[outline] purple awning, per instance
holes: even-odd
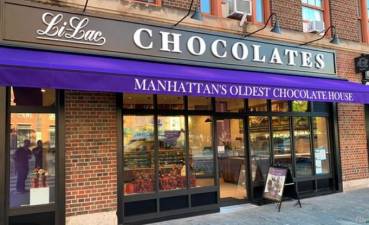
[[[369,103],[369,87],[360,84],[337,79],[330,79],[257,72],[220,69],[170,64],[95,56],[14,48],[0,47],[0,85],[5,86],[35,87],[94,91],[164,94],[246,98],[258,98],[339,102]]]

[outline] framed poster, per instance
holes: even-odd
[[[263,195],[264,198],[271,200],[277,201],[281,201],[282,200],[283,192],[287,174],[287,168],[282,168],[270,167],[269,169],[267,178]]]

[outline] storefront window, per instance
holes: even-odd
[[[190,176],[190,183],[191,187],[213,186],[215,181],[214,158],[214,150],[212,146],[212,123],[209,119],[209,116],[189,116],[188,120],[189,128],[189,150]]]
[[[311,29],[310,24],[313,22],[321,22],[322,24],[322,30],[325,30],[324,29],[324,17],[323,4],[322,0],[302,0],[302,11],[303,27],[303,31],[306,32],[320,32],[321,30],[315,30]]]
[[[291,145],[290,128],[289,117],[272,117],[272,134],[273,142],[274,164],[276,165],[280,165],[287,166],[291,168]]]
[[[216,142],[217,146],[219,171],[220,195],[220,199],[227,199],[240,200],[246,198],[246,191],[247,183],[246,174],[245,155],[244,130],[243,119],[222,119],[216,121],[217,138]]]
[[[124,116],[123,121],[124,135],[123,133],[124,151],[124,193],[127,195],[132,194],[153,192],[155,189],[155,178],[154,143],[154,116]]]
[[[297,112],[308,112],[309,110],[309,103],[305,101],[292,101],[292,111]]]
[[[55,102],[56,96],[55,91],[54,89],[32,88],[27,88],[11,87],[11,91],[10,104],[12,106],[37,106],[46,107],[55,106]]]
[[[293,117],[294,131],[294,141],[295,153],[296,167],[295,169],[297,177],[308,176],[312,176],[312,163],[310,139],[311,134],[309,126],[309,117]]]
[[[273,112],[287,112],[289,111],[288,102],[289,101],[276,100],[272,100],[271,103],[271,108]]]
[[[188,110],[204,110],[208,111],[212,109],[212,105],[211,98],[209,97],[195,97],[189,96],[188,99]]]
[[[251,163],[252,169],[252,181],[255,183],[264,183],[270,164],[270,141],[269,122],[269,118],[264,116],[249,116],[249,131],[250,139],[249,137],[250,144],[250,148],[252,164]]]
[[[248,110],[251,112],[266,112],[267,110],[267,100],[265,99],[249,99],[248,102]]]
[[[314,134],[313,139],[313,143],[315,158],[315,171],[316,175],[329,174],[330,172],[330,157],[328,137],[327,118],[323,117],[313,117],[312,119],[313,133]]]
[[[157,96],[158,108],[160,110],[183,110],[184,108],[184,100],[182,96],[177,96],[163,95],[159,95]]]
[[[243,112],[244,110],[244,100],[242,99],[230,99],[220,98],[216,98],[216,111],[219,112]]]
[[[16,208],[26,206],[32,206],[53,203],[55,200],[55,156],[56,152],[55,145],[55,136],[49,130],[50,126],[55,128],[55,114],[39,113],[11,113],[10,142],[10,208]]]
[[[123,108],[128,109],[153,109],[153,95],[137,94],[124,94],[123,97]]]
[[[185,144],[185,120],[184,116],[159,116],[157,125],[158,127],[159,153],[159,182],[160,190],[163,191],[179,189],[183,189],[187,187],[186,180]]]

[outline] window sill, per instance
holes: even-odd
[[[130,2],[135,3],[142,4],[148,6],[152,6],[161,7],[162,5],[162,0],[155,0],[155,2],[154,3],[146,2],[138,0],[130,0]]]

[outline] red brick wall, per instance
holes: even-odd
[[[357,179],[367,178],[369,177],[368,168],[368,152],[366,139],[365,118],[364,106],[355,104],[338,104],[338,121],[340,136],[340,146],[341,160],[343,180],[345,181]],[[354,58],[360,54],[341,51],[337,51],[337,69],[340,76],[355,82],[361,82],[361,74],[356,74],[354,67]]]
[[[272,13],[276,13],[280,21],[281,28],[299,31],[303,31],[302,13],[302,9],[301,0],[271,0],[271,9]]]
[[[65,169],[66,179],[65,183],[66,187],[66,216],[70,216],[97,212],[117,210],[117,197],[116,193],[117,183],[117,159],[116,155],[117,147],[117,132],[115,95],[111,94],[79,92],[73,91],[66,91],[65,96],[65,115],[66,119],[65,124]]]
[[[184,9],[188,9],[191,3],[191,0],[162,0],[162,5],[168,7],[172,7]],[[193,11],[195,8],[195,6],[199,5],[200,0],[195,0],[194,2]]]
[[[330,0],[331,13],[331,17],[332,25],[335,25],[337,29],[337,32],[340,38],[355,41],[361,41],[360,23],[358,19],[358,0]]]

